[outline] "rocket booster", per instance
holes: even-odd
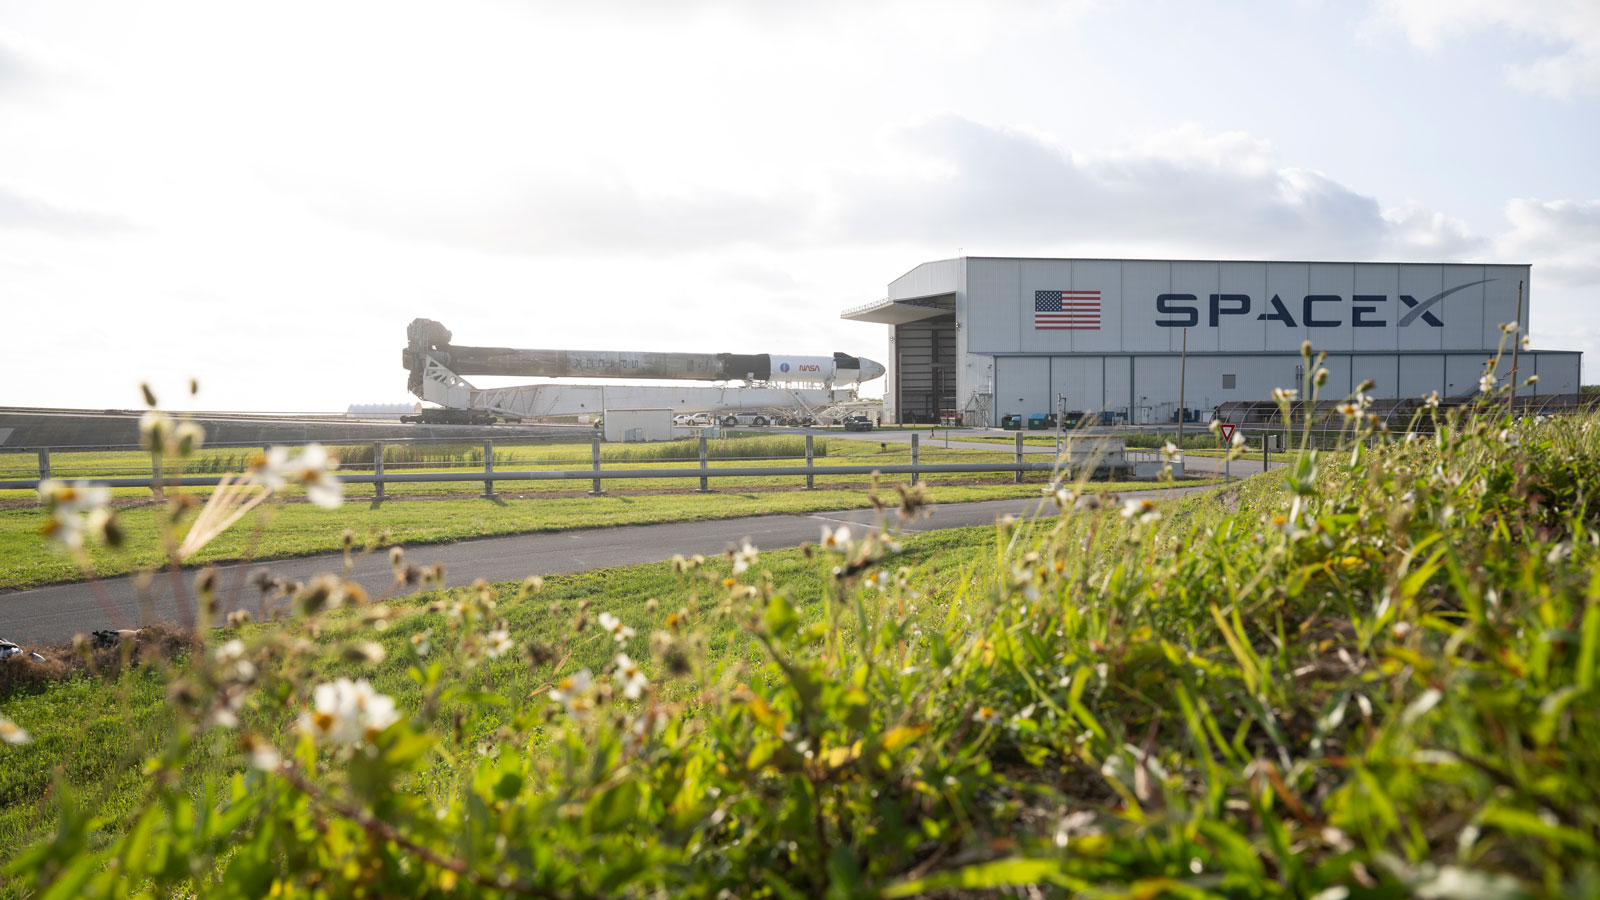
[[[404,365],[418,376],[428,357],[460,376],[579,377],[721,381],[770,381],[847,386],[883,376],[885,366],[872,360],[841,353],[824,356],[757,354],[601,351],[556,350],[461,346],[450,344],[451,333],[436,321],[417,319],[407,328],[409,344],[404,353]]]

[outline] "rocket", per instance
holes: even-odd
[[[876,361],[839,352],[826,356],[759,354],[556,350],[452,345],[452,332],[436,321],[418,318],[407,327],[408,345],[403,352],[403,363],[418,383],[429,358],[459,376],[579,377],[760,382],[784,382],[836,386],[859,384],[885,375],[885,367]]]

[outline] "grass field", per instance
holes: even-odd
[[[4,715],[27,729],[34,739],[25,746],[0,750],[0,865],[57,824],[56,780],[96,805],[111,824],[106,834],[119,833],[117,823],[136,808],[142,789],[141,760],[160,753],[175,722],[164,679],[156,672],[130,672],[106,681],[88,675],[4,696]],[[663,627],[667,615],[698,604],[669,564],[660,563],[549,577],[538,595],[501,603],[497,612],[509,624],[519,646],[532,642],[560,645],[568,669],[605,667],[616,650],[610,636],[592,625],[576,636],[570,631],[580,604],[590,604],[589,619],[604,611],[618,616],[644,634]],[[356,667],[322,662],[314,667],[319,678],[342,672],[368,678],[377,688],[413,708],[421,704],[424,692],[406,672],[413,662],[411,636],[431,629],[442,636],[450,630],[448,616],[427,609],[436,599],[466,597],[470,589],[422,594],[390,602],[397,618],[378,633],[352,612],[334,616],[313,635],[323,647],[354,638],[374,639],[387,651],[383,664]],[[912,565],[932,596],[946,597],[974,560],[993,548],[993,530],[980,528],[943,531],[907,537],[901,563]],[[519,654],[466,670],[451,664],[464,690],[491,690],[519,697],[549,689],[550,666],[533,667]],[[825,579],[820,568],[798,551],[764,552],[756,572],[769,572],[797,597],[819,594]],[[729,619],[710,617],[702,648],[706,654],[741,665],[758,663],[755,643]],[[185,773],[192,790],[207,778],[224,778],[242,769],[240,757],[226,740],[202,743]],[[293,716],[281,713],[250,719],[245,726],[276,733],[291,725]],[[227,631],[216,639],[269,632],[300,634],[293,626],[265,625]],[[504,715],[474,721],[473,734],[489,734],[506,722]],[[821,616],[821,605],[810,605],[804,613],[809,621]],[[500,585],[502,597],[516,597],[517,585]],[[0,886],[0,897],[17,895]]]

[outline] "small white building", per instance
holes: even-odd
[[[603,417],[603,435],[607,442],[634,442],[671,440],[674,436],[673,410],[669,408],[629,409],[606,408]]]
[[[1187,341],[1184,406],[1205,412],[1227,401],[1269,400],[1274,387],[1304,389],[1303,340],[1326,352],[1330,375],[1321,399],[1339,399],[1370,378],[1375,398],[1418,398],[1436,390],[1442,396],[1472,395],[1503,337],[1500,324],[1531,319],[1531,267],[1524,265],[1006,258],[964,257],[921,264],[889,284],[885,299],[843,312],[843,319],[887,325],[889,347],[884,404],[889,421],[930,421],[953,409],[970,424],[997,426],[1002,415],[1054,412],[1058,395],[1068,407],[1135,424],[1170,422],[1178,410],[1180,359]],[[1573,351],[1527,350],[1520,354],[1517,382],[1537,373],[1538,383],[1521,394],[1565,394],[1579,391],[1581,354]],[[1510,341],[1499,373],[1510,369]]]

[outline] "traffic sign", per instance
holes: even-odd
[[[1230,423],[1224,423],[1220,425],[1221,436],[1225,442],[1231,443],[1237,425]]]

